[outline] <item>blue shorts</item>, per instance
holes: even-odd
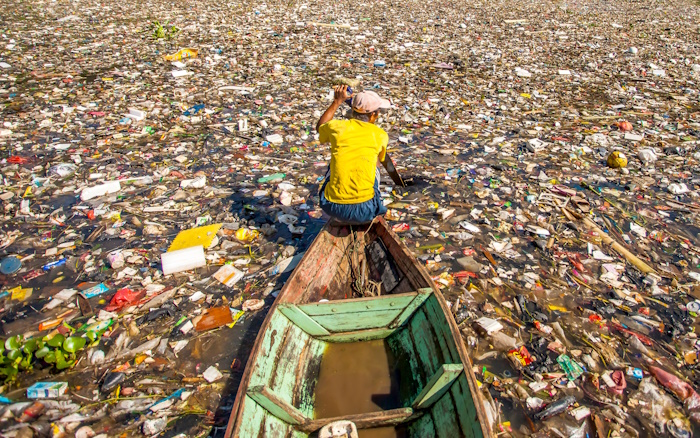
[[[376,216],[384,214],[387,210],[383,204],[379,188],[380,176],[378,167],[375,174],[374,191],[374,197],[367,201],[356,204],[338,204],[328,201],[325,196],[325,189],[330,179],[330,170],[328,171],[320,192],[320,206],[325,213],[339,221],[345,224],[352,225],[368,223],[372,221]]]

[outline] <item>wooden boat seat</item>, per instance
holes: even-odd
[[[432,293],[432,288],[422,288],[415,292],[374,297],[341,300],[304,304],[281,303],[278,308],[286,317],[302,330],[308,334],[318,339],[329,342],[351,342],[385,338],[408,321],[412,315]]]
[[[326,425],[341,420],[352,421],[358,429],[372,428],[397,425],[419,417],[423,413],[414,413],[414,409],[408,407],[361,414],[348,415],[329,418],[311,419],[305,416],[296,408],[278,396],[265,385],[248,389],[247,394],[271,414],[284,421],[295,426],[298,430],[308,433],[314,432]]]

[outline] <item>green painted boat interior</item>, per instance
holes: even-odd
[[[313,437],[319,428],[333,421],[346,418],[355,422],[360,429],[360,437],[482,437],[482,431],[455,341],[439,301],[429,287],[412,292],[368,298],[338,300],[308,304],[281,303],[271,315],[258,353],[254,360],[251,377],[243,404],[239,437]]]

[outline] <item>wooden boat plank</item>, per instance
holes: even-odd
[[[262,433],[260,433],[260,438],[267,437],[283,437],[287,435],[293,427],[293,425],[286,423],[269,412],[265,412],[265,418],[263,424]]]
[[[304,353],[299,362],[299,369],[297,370],[295,383],[293,405],[309,418],[313,418],[314,414],[315,389],[318,378],[318,373],[323,355],[327,347],[327,343],[311,338],[308,342]]]
[[[434,321],[433,326],[434,331],[444,355],[444,361],[451,363],[457,363],[461,361],[444,316],[440,310],[438,301],[434,298],[427,301],[423,308],[427,315]],[[450,387],[450,391],[462,430],[470,430],[473,423],[476,419],[476,410],[468,408],[467,404],[473,406],[472,398],[470,393],[463,391],[469,387],[461,387],[467,380],[462,376],[458,376],[456,381]],[[469,398],[465,401],[465,396]]]
[[[410,293],[388,295],[375,297],[347,299],[340,301],[333,301],[318,303],[302,304],[298,305],[299,309],[308,315],[312,317],[324,315],[337,315],[347,313],[358,313],[385,310],[402,309],[412,302],[419,292],[408,292]]]
[[[412,284],[408,277],[404,276],[403,277],[399,283],[391,293],[392,295],[414,291],[416,288],[412,286]]]
[[[300,430],[310,433],[317,431],[327,424],[341,420],[352,421],[358,429],[364,429],[397,425],[418,417],[419,414],[414,413],[412,408],[407,407],[395,409],[361,414],[310,420],[308,423],[297,426]]]
[[[275,312],[272,316],[270,323],[262,339],[261,349],[255,361],[250,381],[248,386],[256,386],[268,384],[272,376],[272,373],[276,367],[279,351],[285,340],[289,331],[290,322],[284,316],[279,313]]]
[[[424,415],[418,419],[409,426],[410,436],[418,437],[423,438],[437,438],[435,430],[434,422],[431,414],[427,413],[429,414]]]
[[[434,423],[438,438],[454,438],[463,437],[464,435],[461,431],[455,415],[454,403],[451,397],[442,397],[434,404],[430,410]]]
[[[389,324],[389,328],[394,328],[398,327],[403,326],[406,322],[413,314],[423,303],[432,293],[432,288],[421,288],[415,296],[413,300],[407,305],[399,316],[393,321]]]
[[[391,329],[382,327],[381,328],[362,330],[348,332],[334,333],[327,336],[320,336],[318,339],[323,341],[335,343],[368,341],[386,338],[395,332],[395,329]]]
[[[402,385],[399,387],[401,403],[408,406],[416,397],[425,383],[427,379],[425,375],[426,371],[418,364],[418,359],[408,327],[404,327],[396,332],[386,340],[389,346],[398,360],[401,361],[400,365],[408,363],[408,371],[404,365],[399,368]]]
[[[334,238],[331,233],[339,234],[338,228],[330,226],[323,229],[302,259],[294,273],[290,278],[280,294],[282,298],[280,302],[300,303],[305,302],[315,302],[322,298],[328,298],[328,292],[337,286],[338,279],[334,284],[333,279],[342,271],[343,281],[349,277],[349,270],[347,260],[345,256],[347,247],[353,243],[351,235]]]
[[[284,303],[278,306],[279,311],[305,332],[310,335],[315,336],[325,336],[331,334],[327,330],[320,325],[296,305]]]
[[[443,364],[430,379],[421,392],[416,398],[412,405],[414,409],[424,409],[429,407],[445,394],[458,376],[463,370],[463,365],[461,364]]]
[[[426,377],[429,379],[437,370],[440,365],[438,361],[438,351],[434,337],[429,335],[432,334],[431,327],[422,309],[419,309],[411,320],[409,324],[411,335],[417,354],[419,362],[426,371]]]
[[[469,385],[465,373],[457,377],[457,381],[451,386],[450,391],[452,396],[455,401],[456,411],[458,415],[458,420],[462,428],[466,432],[472,432],[466,436],[476,437],[483,436],[478,422],[478,417],[475,405],[474,405],[472,396],[469,392]],[[474,427],[475,422],[478,425]]]
[[[315,321],[329,331],[333,333],[348,331],[353,331],[385,327],[395,319],[401,312],[402,308],[385,310],[360,312],[358,313],[351,313],[324,315],[314,316]]]
[[[470,395],[464,398],[467,411],[467,420],[471,425],[472,437],[493,436],[488,425],[484,408],[481,402],[475,404],[474,397],[481,401],[481,397],[473,373],[466,373],[457,379],[463,394]],[[454,341],[447,344],[451,347],[455,349],[466,369],[471,369],[471,362],[454,319],[450,316],[447,320],[445,338]],[[436,312],[440,312],[445,315],[451,315],[444,300],[441,296],[434,295],[435,300],[430,300],[426,303],[428,307],[433,306]],[[453,395],[457,392],[456,389],[452,389]],[[484,427],[480,424],[484,421]]]
[[[424,311],[421,307],[416,313],[409,323],[411,334],[418,356],[419,362],[431,375],[436,372],[440,365],[438,362],[438,347],[430,323],[425,315]],[[438,437],[456,437],[460,436],[459,429],[456,418],[454,404],[451,397],[447,398],[443,397],[434,404],[430,411]]]
[[[431,329],[436,340],[441,353],[441,357],[444,363],[456,363],[461,361],[455,348],[449,348],[454,346],[447,325],[446,316],[441,313],[437,313],[433,304],[438,302],[434,297],[432,299],[428,299],[422,309],[428,319],[431,323]]]
[[[288,402],[275,393],[265,385],[253,387],[248,389],[247,395],[262,407],[269,413],[289,424],[302,424],[310,420]]]
[[[286,337],[285,344],[281,349],[278,357],[277,364],[268,386],[276,395],[286,402],[291,404],[293,400],[293,393],[296,381],[296,376],[297,364],[310,337],[295,325],[292,325]]]
[[[257,436],[263,425],[266,413],[264,409],[258,405],[255,401],[246,394],[243,399],[243,415],[239,427],[241,436],[252,437]]]

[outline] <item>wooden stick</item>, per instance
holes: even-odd
[[[315,419],[303,424],[296,426],[297,429],[307,433],[315,432],[324,426],[333,422],[343,420],[352,421],[358,429],[363,429],[380,427],[400,424],[416,418],[420,413],[414,413],[412,408],[400,408],[398,409],[388,410],[363,414],[349,415],[337,417],[321,419]]]
[[[583,215],[582,219],[583,223],[590,229],[598,233],[604,243],[610,246],[616,252],[624,257],[627,261],[631,263],[641,271],[646,274],[653,273],[658,275],[657,271],[652,268],[612,238],[606,233],[601,230],[592,220]],[[562,207],[562,211],[568,219],[569,216],[575,217],[574,213]]]

